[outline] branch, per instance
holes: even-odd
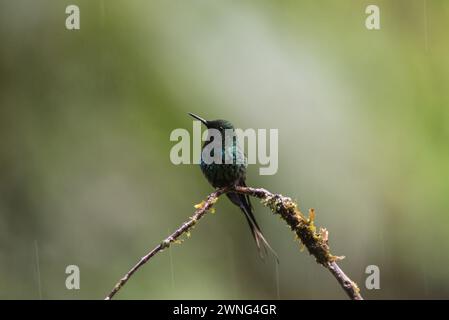
[[[314,225],[315,211],[310,209],[308,218],[303,215],[298,208],[296,203],[290,197],[285,197],[279,194],[274,194],[262,188],[257,188],[243,187],[235,186],[235,192],[237,192],[259,198],[265,206],[269,207],[275,214],[279,214],[286,222],[295,233],[302,243],[308,250],[310,254],[314,256],[317,262],[327,268],[336,279],[350,298],[354,300],[363,300],[358,287],[356,283],[349,278],[338,266],[337,261],[343,259],[344,257],[335,256],[331,254],[328,242],[328,231],[324,228],[320,228],[319,232],[316,232],[316,226]]]
[[[261,199],[262,204],[270,208],[272,212],[281,216],[295,233],[297,237],[308,250],[310,254],[314,256],[317,262],[327,268],[336,279],[350,298],[354,300],[363,300],[358,287],[338,266],[337,261],[345,258],[331,255],[328,243],[328,231],[322,227],[317,233],[314,223],[315,213],[313,209],[309,209],[309,217],[304,216],[297,207],[297,205],[291,198],[283,196],[279,194],[274,194],[262,188],[256,188],[236,186],[231,188],[221,188],[210,194],[205,201],[195,207],[197,208],[193,216],[183,224],[173,233],[146,255],[130,270],[119,281],[105,299],[109,301],[126,283],[133,274],[150,259],[159,252],[169,247],[171,243],[179,241],[178,238],[189,231],[196,223],[200,219],[211,209],[220,196],[228,192],[235,192],[255,197]]]
[[[217,190],[209,195],[206,200],[196,207],[198,207],[194,214],[189,220],[185,222],[173,233],[158,245],[151,251],[147,255],[143,256],[139,262],[122,277],[109,294],[104,300],[110,300],[126,283],[133,274],[150,259],[159,252],[163,251],[164,249],[169,247],[171,243],[177,241],[178,238],[185,233],[186,233],[195,225],[198,220],[202,218],[215,203],[218,200],[219,196],[226,192],[227,188],[223,188]]]

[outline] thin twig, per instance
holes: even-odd
[[[356,283],[351,280],[341,269],[335,261],[333,262],[328,262],[325,266],[332,274],[337,280],[350,298],[354,300],[363,300],[362,296],[360,294],[359,289]]]
[[[350,298],[354,300],[362,300],[357,284],[350,279],[341,269],[336,262],[344,257],[331,255],[328,243],[328,231],[322,227],[317,233],[314,223],[315,211],[311,209],[308,217],[302,214],[298,208],[296,203],[289,197],[285,197],[279,194],[274,194],[262,188],[256,188],[235,186],[231,188],[225,188],[219,189],[209,195],[205,201],[198,205],[194,215],[179,228],[140,260],[115,286],[106,298],[107,301],[112,298],[126,283],[133,274],[143,265],[156,254],[164,249],[169,247],[171,243],[176,241],[180,236],[189,231],[196,223],[200,219],[210,210],[221,195],[228,192],[235,192],[244,194],[261,199],[262,203],[284,219],[301,242],[315,258],[317,262],[327,268],[336,279]]]
[[[139,262],[123,276],[104,300],[110,300],[126,283],[133,274],[150,259],[159,252],[163,251],[163,249],[168,248],[172,242],[174,242],[182,235],[187,232],[195,225],[197,221],[203,217],[218,199],[220,195],[221,195],[227,191],[224,187],[223,189],[219,189],[212,193],[208,196],[206,201],[196,210],[194,214],[189,220],[185,222],[173,233],[169,236],[146,255],[141,258]]]

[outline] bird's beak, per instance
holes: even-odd
[[[188,114],[194,118],[200,121],[207,127],[208,123],[206,120],[194,114],[189,112]]]

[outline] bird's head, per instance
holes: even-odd
[[[218,130],[222,132],[227,129],[234,129],[234,126],[229,121],[225,120],[206,120],[194,114],[190,113],[189,114],[189,115],[196,119],[200,121],[209,129],[214,129]]]

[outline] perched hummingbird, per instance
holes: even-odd
[[[236,137],[232,139],[232,143],[226,141],[226,135],[229,131],[234,132],[234,127],[228,120],[212,120],[208,121],[190,112],[189,115],[203,123],[207,129],[214,129],[219,131],[222,139],[221,148],[221,163],[214,162],[210,163],[205,161],[202,151],[200,166],[203,173],[211,185],[215,188],[220,188],[230,186],[245,186],[247,163],[245,154],[239,145]],[[237,193],[227,193],[227,197],[231,200],[231,202],[239,207],[245,215],[259,251],[260,256],[263,258],[267,252],[267,248],[271,251],[278,261],[277,255],[271,247],[263,235],[259,226],[255,219],[250,201],[249,196]],[[208,137],[204,143],[202,150],[213,142],[210,131]],[[214,159],[220,158],[220,155],[214,155]],[[233,160],[225,162],[226,157]]]

